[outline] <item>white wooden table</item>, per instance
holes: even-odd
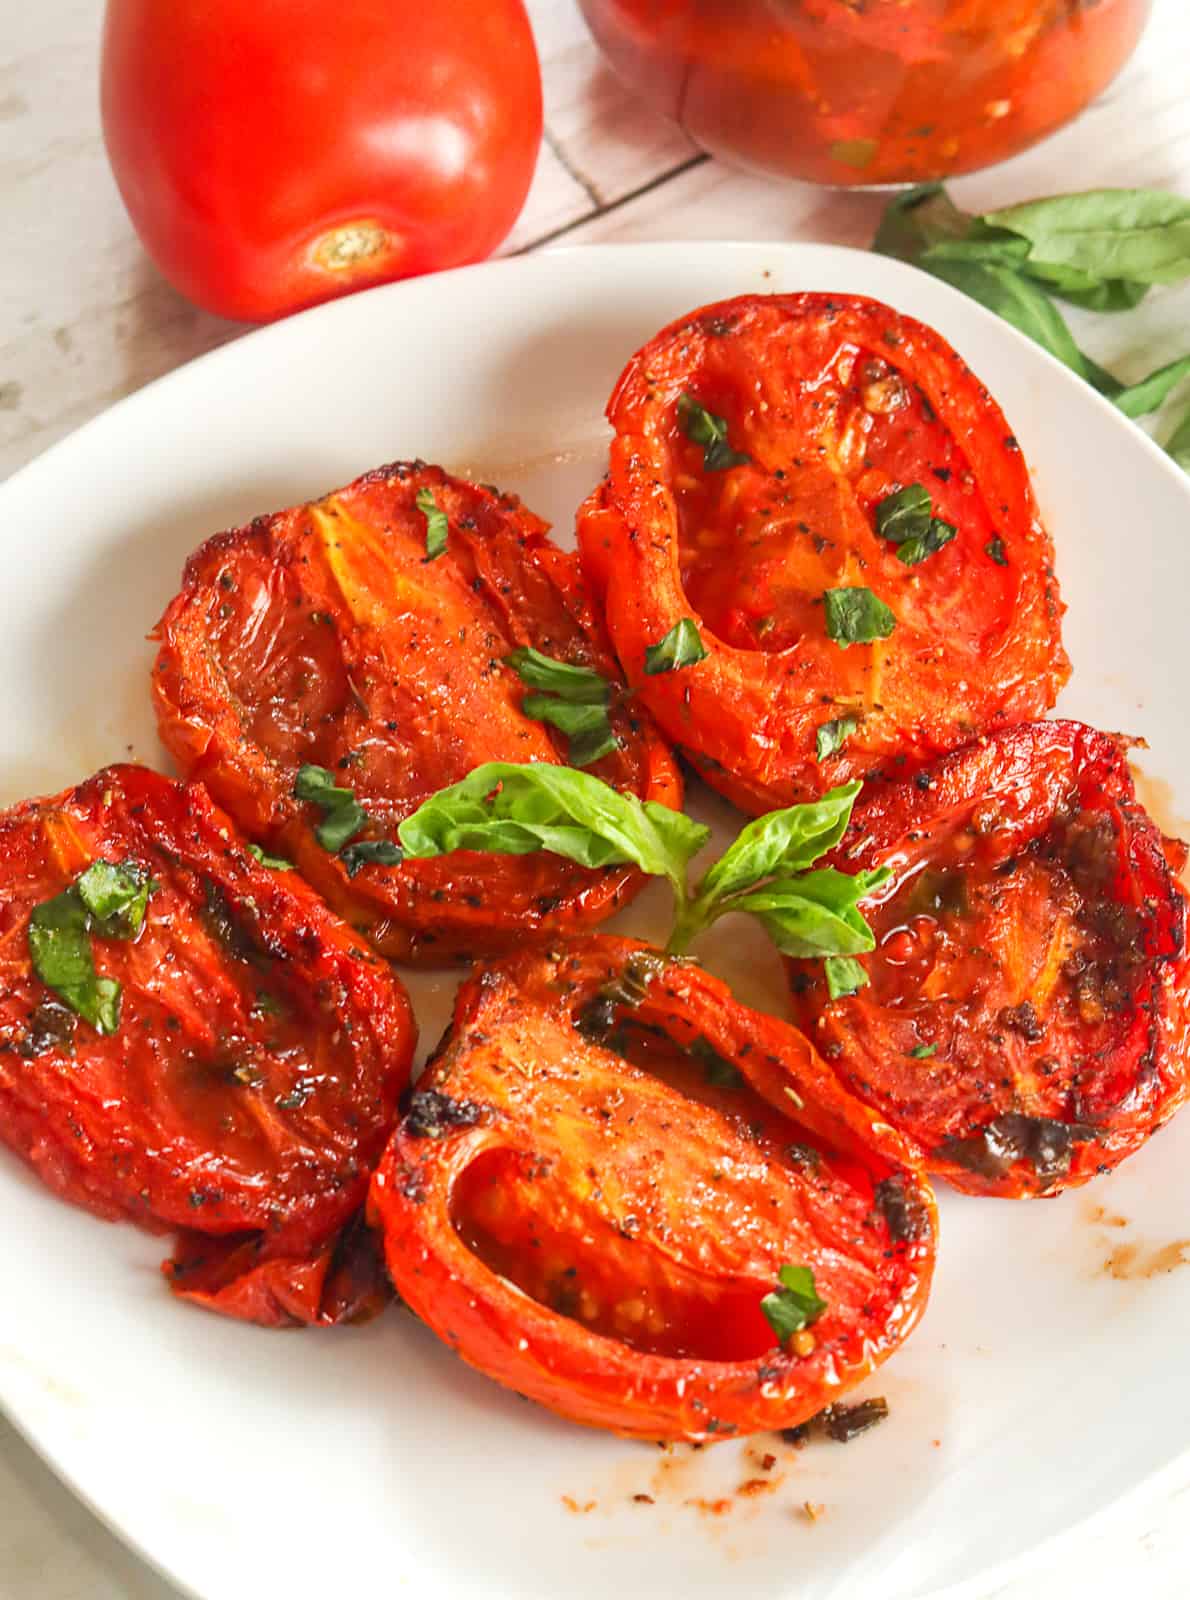
[[[119,397],[243,330],[191,308],[155,275],[128,225],[106,166],[97,126],[96,60],[100,7],[95,0],[4,0],[0,8],[0,204],[4,243],[0,266],[0,475],[6,474]],[[700,155],[681,133],[628,98],[597,56],[571,0],[528,0],[544,66],[548,127],[535,184],[507,250],[531,250],[553,242],[654,238],[803,238],[863,246],[870,240],[882,203],[877,196],[824,191],[747,177]],[[959,201],[975,210],[1083,186],[1155,186],[1190,194],[1190,15],[1185,0],[1159,0],[1153,25],[1133,65],[1079,123],[1018,160],[955,185]],[[66,1492],[6,1425],[0,1422],[0,1600],[176,1600],[176,1591],[152,1574]],[[973,1600],[1105,1600],[1124,1591],[1154,1600],[1184,1600],[1190,1589],[1190,1463],[1184,1472],[1143,1490],[1072,1540],[1040,1553],[1025,1575],[977,1590]],[[1072,317],[1089,352],[1130,378],[1190,348],[1190,290],[1167,292],[1121,320]],[[1059,1368],[1062,1353],[1044,1353]]]

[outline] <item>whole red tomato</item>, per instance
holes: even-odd
[[[102,113],[107,150],[124,202],[147,250],[162,273],[188,298],[225,317],[259,322],[379,282],[483,259],[505,237],[521,208],[534,171],[542,124],[540,75],[530,26],[520,0],[182,0],[108,0],[103,44]]]

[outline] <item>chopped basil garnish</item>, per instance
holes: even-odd
[[[875,507],[876,528],[880,536],[898,544],[908,539],[923,536],[928,530],[932,515],[932,504],[929,492],[922,484],[915,482],[884,498]]]
[[[324,820],[315,827],[315,836],[321,846],[330,853],[336,853],[364,827],[368,817],[356,799],[352,789],[337,787],[333,773],[323,767],[307,764],[299,768],[293,791],[296,798],[315,805],[324,813]]]
[[[118,864],[100,860],[92,863],[67,890],[35,907],[31,913],[27,937],[34,973],[69,1006],[102,1034],[113,1034],[119,1026],[121,991],[118,981],[97,975],[91,936],[128,940],[140,933],[153,884],[147,872],[133,862]]]
[[[103,937],[127,939],[135,937],[143,923],[150,891],[149,875],[134,863],[115,864],[98,859],[90,865],[75,882],[74,888],[86,911],[91,914],[93,931]]]
[[[678,422],[687,438],[703,447],[704,468],[709,471],[720,471],[748,463],[751,459],[748,454],[735,450],[728,441],[728,425],[725,419],[707,410],[686,391],[679,395],[677,406]]]
[[[817,1320],[827,1310],[827,1303],[818,1295],[812,1270],[804,1266],[785,1264],[778,1271],[779,1287],[762,1298],[760,1308],[779,1343],[784,1346],[793,1335]]]
[[[293,863],[286,859],[268,854],[260,846],[250,842],[247,847],[250,854],[263,865],[277,871],[293,871]]]
[[[955,537],[956,527],[933,516],[931,495],[921,483],[913,483],[881,500],[875,508],[876,529],[879,535],[898,545],[897,558],[907,566],[916,565],[940,549]]]
[[[827,589],[824,596],[826,634],[843,648],[853,643],[868,643],[888,637],[895,629],[896,619],[890,608],[867,587]]]
[[[816,734],[816,757],[819,764],[840,750],[860,725],[860,717],[853,715],[844,715],[819,725]]]
[[[690,618],[683,618],[670,629],[659,642],[647,647],[645,659],[645,675],[655,675],[676,670],[699,663],[707,657],[708,653],[694,621]]]
[[[447,514],[438,507],[432,491],[426,486],[417,491],[415,502],[418,509],[425,516],[427,525],[425,545],[425,561],[431,561],[442,555],[447,549],[449,526]]]
[[[512,666],[527,687],[557,696],[565,701],[576,704],[606,705],[610,700],[611,684],[601,674],[589,668],[569,664],[544,654],[531,647],[515,649],[505,659],[506,663]]]
[[[916,1046],[907,1053],[912,1059],[927,1059],[933,1056],[936,1052],[938,1048],[938,1044],[925,1044],[924,1043]]]
[[[1004,566],[1008,564],[1008,559],[1005,545],[1001,537],[997,536],[984,545],[985,552],[996,564]]]
[[[849,996],[868,984],[870,980],[863,966],[857,961],[847,956],[830,956],[824,963],[828,992],[832,1000]]]
[[[569,737],[568,760],[575,767],[586,767],[620,746],[607,714],[612,686],[602,675],[588,668],[573,666],[528,647],[516,650],[505,658],[526,685],[540,692],[527,695],[521,706],[526,715],[557,727]]]
[[[955,526],[937,518],[933,518],[924,534],[914,536],[902,542],[897,551],[897,559],[907,566],[919,564],[955,538],[957,530]]]
[[[522,705],[523,712],[532,719],[546,722],[558,728],[568,736],[568,762],[578,768],[586,767],[619,747],[619,741],[612,730],[606,705],[574,704],[546,694],[527,695]]]
[[[370,864],[390,866],[400,865],[403,859],[403,853],[398,846],[388,839],[359,840],[345,845],[339,853],[350,878],[354,878],[363,867]]]

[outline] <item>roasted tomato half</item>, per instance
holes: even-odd
[[[701,1439],[799,1424],[873,1370],[911,1332],[925,1304],[934,1256],[935,1220],[931,1190],[898,1136],[843,1090],[801,1034],[744,1006],[694,963],[666,958],[636,942],[593,937],[509,958],[478,973],[461,989],[452,1027],[418,1088],[372,1184],[369,1215],[382,1234],[390,1275],[408,1305],[479,1371],[573,1420],[651,1439]]]
[[[162,739],[190,776],[201,779],[249,835],[294,862],[335,908],[390,958],[428,961],[506,947],[526,937],[584,926],[606,917],[638,891],[644,881],[631,869],[588,870],[546,854],[515,858],[468,852],[400,865],[362,864],[321,845],[314,831],[324,818],[315,805],[294,798],[295,779],[303,764],[328,769],[356,798],[369,819],[354,844],[395,837],[396,826],[433,793],[490,760],[565,762],[569,741],[555,726],[526,714],[527,687],[505,658],[522,647],[615,677],[614,658],[585,599],[576,558],[552,545],[545,524],[513,499],[420,464],[398,464],[369,474],[335,494],[211,539],[188,562],[183,588],[161,620],[154,688]],[[646,716],[613,694],[608,717],[618,745],[588,768],[616,788],[677,807],[682,800],[676,763]],[[436,556],[432,515],[446,541]]]
[[[120,765],[53,799],[26,802],[0,817],[0,1136],[61,1196],[105,1218],[127,1217],[152,1230],[182,1230],[177,1256],[166,1268],[174,1291],[235,1317],[266,1324],[336,1321],[369,1311],[383,1293],[383,1274],[358,1217],[369,1178],[394,1124],[398,1097],[408,1080],[416,1033],[405,991],[384,962],[335,917],[294,872],[273,871],[256,860],[200,786],[178,785],[146,769]]]
[[[861,960],[870,982],[851,996],[831,1001],[813,963],[790,964],[796,1015],[841,1079],[914,1142],[932,1170],[969,1192],[1009,1196],[1048,1195],[1107,1170],[1136,1150],[1179,1106],[1187,1089],[1186,901],[1175,876],[1185,863],[1185,845],[1163,838],[1137,802],[1122,740],[1073,722],[1052,720],[1014,728],[951,755],[915,776],[864,792],[835,860],[848,871],[888,865],[893,879],[864,908],[878,947]]]
[[[973,733],[1036,716],[1049,707],[1068,675],[1050,541],[1040,521],[1021,451],[996,403],[947,343],[933,331],[871,299],[802,294],[744,297],[703,308],[664,329],[630,360],[608,404],[613,439],[608,477],[579,513],[579,536],[586,572],[603,600],[612,641],[635,692],[710,783],[751,813],[784,806],[881,767],[920,761],[967,741]],[[697,626],[705,656],[669,671],[660,645],[685,618]],[[895,495],[917,499],[894,518]]]

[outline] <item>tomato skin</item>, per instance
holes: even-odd
[[[432,794],[489,760],[565,761],[566,740],[521,710],[527,689],[503,658],[523,644],[616,677],[616,665],[582,587],[577,558],[551,544],[544,524],[517,501],[416,462],[381,468],[332,495],[210,540],[188,562],[183,587],[160,622],[154,693],[162,740],[189,775],[203,781],[249,835],[295,863],[331,904],[390,958],[434,963],[584,926],[609,916],[644,885],[634,869],[587,870],[545,854],[514,857],[465,852],[396,867],[368,866],[354,877],[313,836],[320,814],[292,797],[295,774],[303,762],[340,771],[381,832],[392,836],[399,822]],[[677,765],[647,716],[621,705],[610,716],[623,747],[590,768],[613,786],[677,807],[682,793]],[[425,560],[426,519],[415,498],[428,489],[451,524],[445,554]]]
[[[1176,877],[1187,861],[1185,845],[1163,838],[1138,803],[1126,759],[1128,741],[1056,718],[1003,731],[905,778],[873,786],[861,796],[834,861],[849,872],[888,864],[894,880],[864,905],[878,948],[860,959],[871,981],[854,995],[830,1002],[818,973],[810,963],[790,963],[795,1015],[844,1083],[887,1117],[919,1149],[929,1169],[967,1192],[1012,1197],[1050,1194],[1084,1182],[1135,1152],[1181,1105],[1190,1086],[1190,969],[1186,949],[1186,898]]]
[[[798,1424],[862,1379],[906,1338],[923,1310],[932,1271],[936,1222],[931,1189],[898,1136],[840,1088],[803,1036],[773,1018],[752,1012],[694,963],[669,960],[637,942],[594,936],[508,958],[478,971],[459,992],[452,1027],[420,1083],[372,1183],[368,1217],[382,1233],[390,1276],[404,1301],[468,1362],[489,1376],[572,1420],[632,1436],[698,1440]],[[801,1356],[779,1347],[758,1306],[785,1262],[810,1266],[827,1307]],[[599,1009],[629,984],[632,998],[611,1018]],[[635,1043],[604,1047],[607,1028],[632,1030]],[[703,1074],[707,1053],[728,1084]]]
[[[238,0],[108,0],[103,39],[101,101],[106,149],[129,215],[157,268],[188,298],[209,311],[235,320],[264,321],[368,285],[481,260],[500,243],[518,216],[532,178],[543,125],[540,76],[532,34],[521,0],[437,0],[429,5],[400,0],[266,0],[246,6]]]
[[[416,1033],[402,985],[293,872],[274,872],[259,863],[201,787],[176,784],[146,769],[119,765],[52,799],[25,802],[0,817],[0,1134],[60,1196],[107,1219],[127,1218],[152,1231],[179,1230],[179,1253],[165,1268],[175,1292],[228,1314],[271,1325],[328,1321],[357,1313],[378,1290],[353,1226],[409,1076]],[[54,996],[32,972],[27,936],[29,912],[100,858],[136,861],[155,880],[143,927],[134,941],[94,940],[96,967],[122,985],[119,1028],[107,1037],[58,1007],[59,1031],[47,1034],[37,1021]]]
[[[580,510],[577,533],[588,581],[604,602],[609,632],[631,687],[709,783],[752,814],[784,806],[880,768],[921,762],[988,729],[1036,716],[1049,707],[1068,675],[1051,543],[1040,521],[1023,456],[994,400],[939,334],[875,301],[850,295],[742,296],[692,312],[660,332],[629,361],[607,405],[613,429],[609,476]],[[905,566],[875,528],[875,507],[886,495],[917,480],[929,490],[936,516],[957,526],[955,539],[917,565]],[[894,611],[896,626],[888,639],[842,647],[825,634],[823,595],[828,588],[869,588]],[[684,391],[727,423],[729,444],[751,457],[746,464],[711,471],[679,422],[677,402]],[[682,670],[648,676],[644,653],[685,616],[697,621],[708,658]],[[819,763],[815,741],[822,724],[849,714],[860,724],[839,751]]]

